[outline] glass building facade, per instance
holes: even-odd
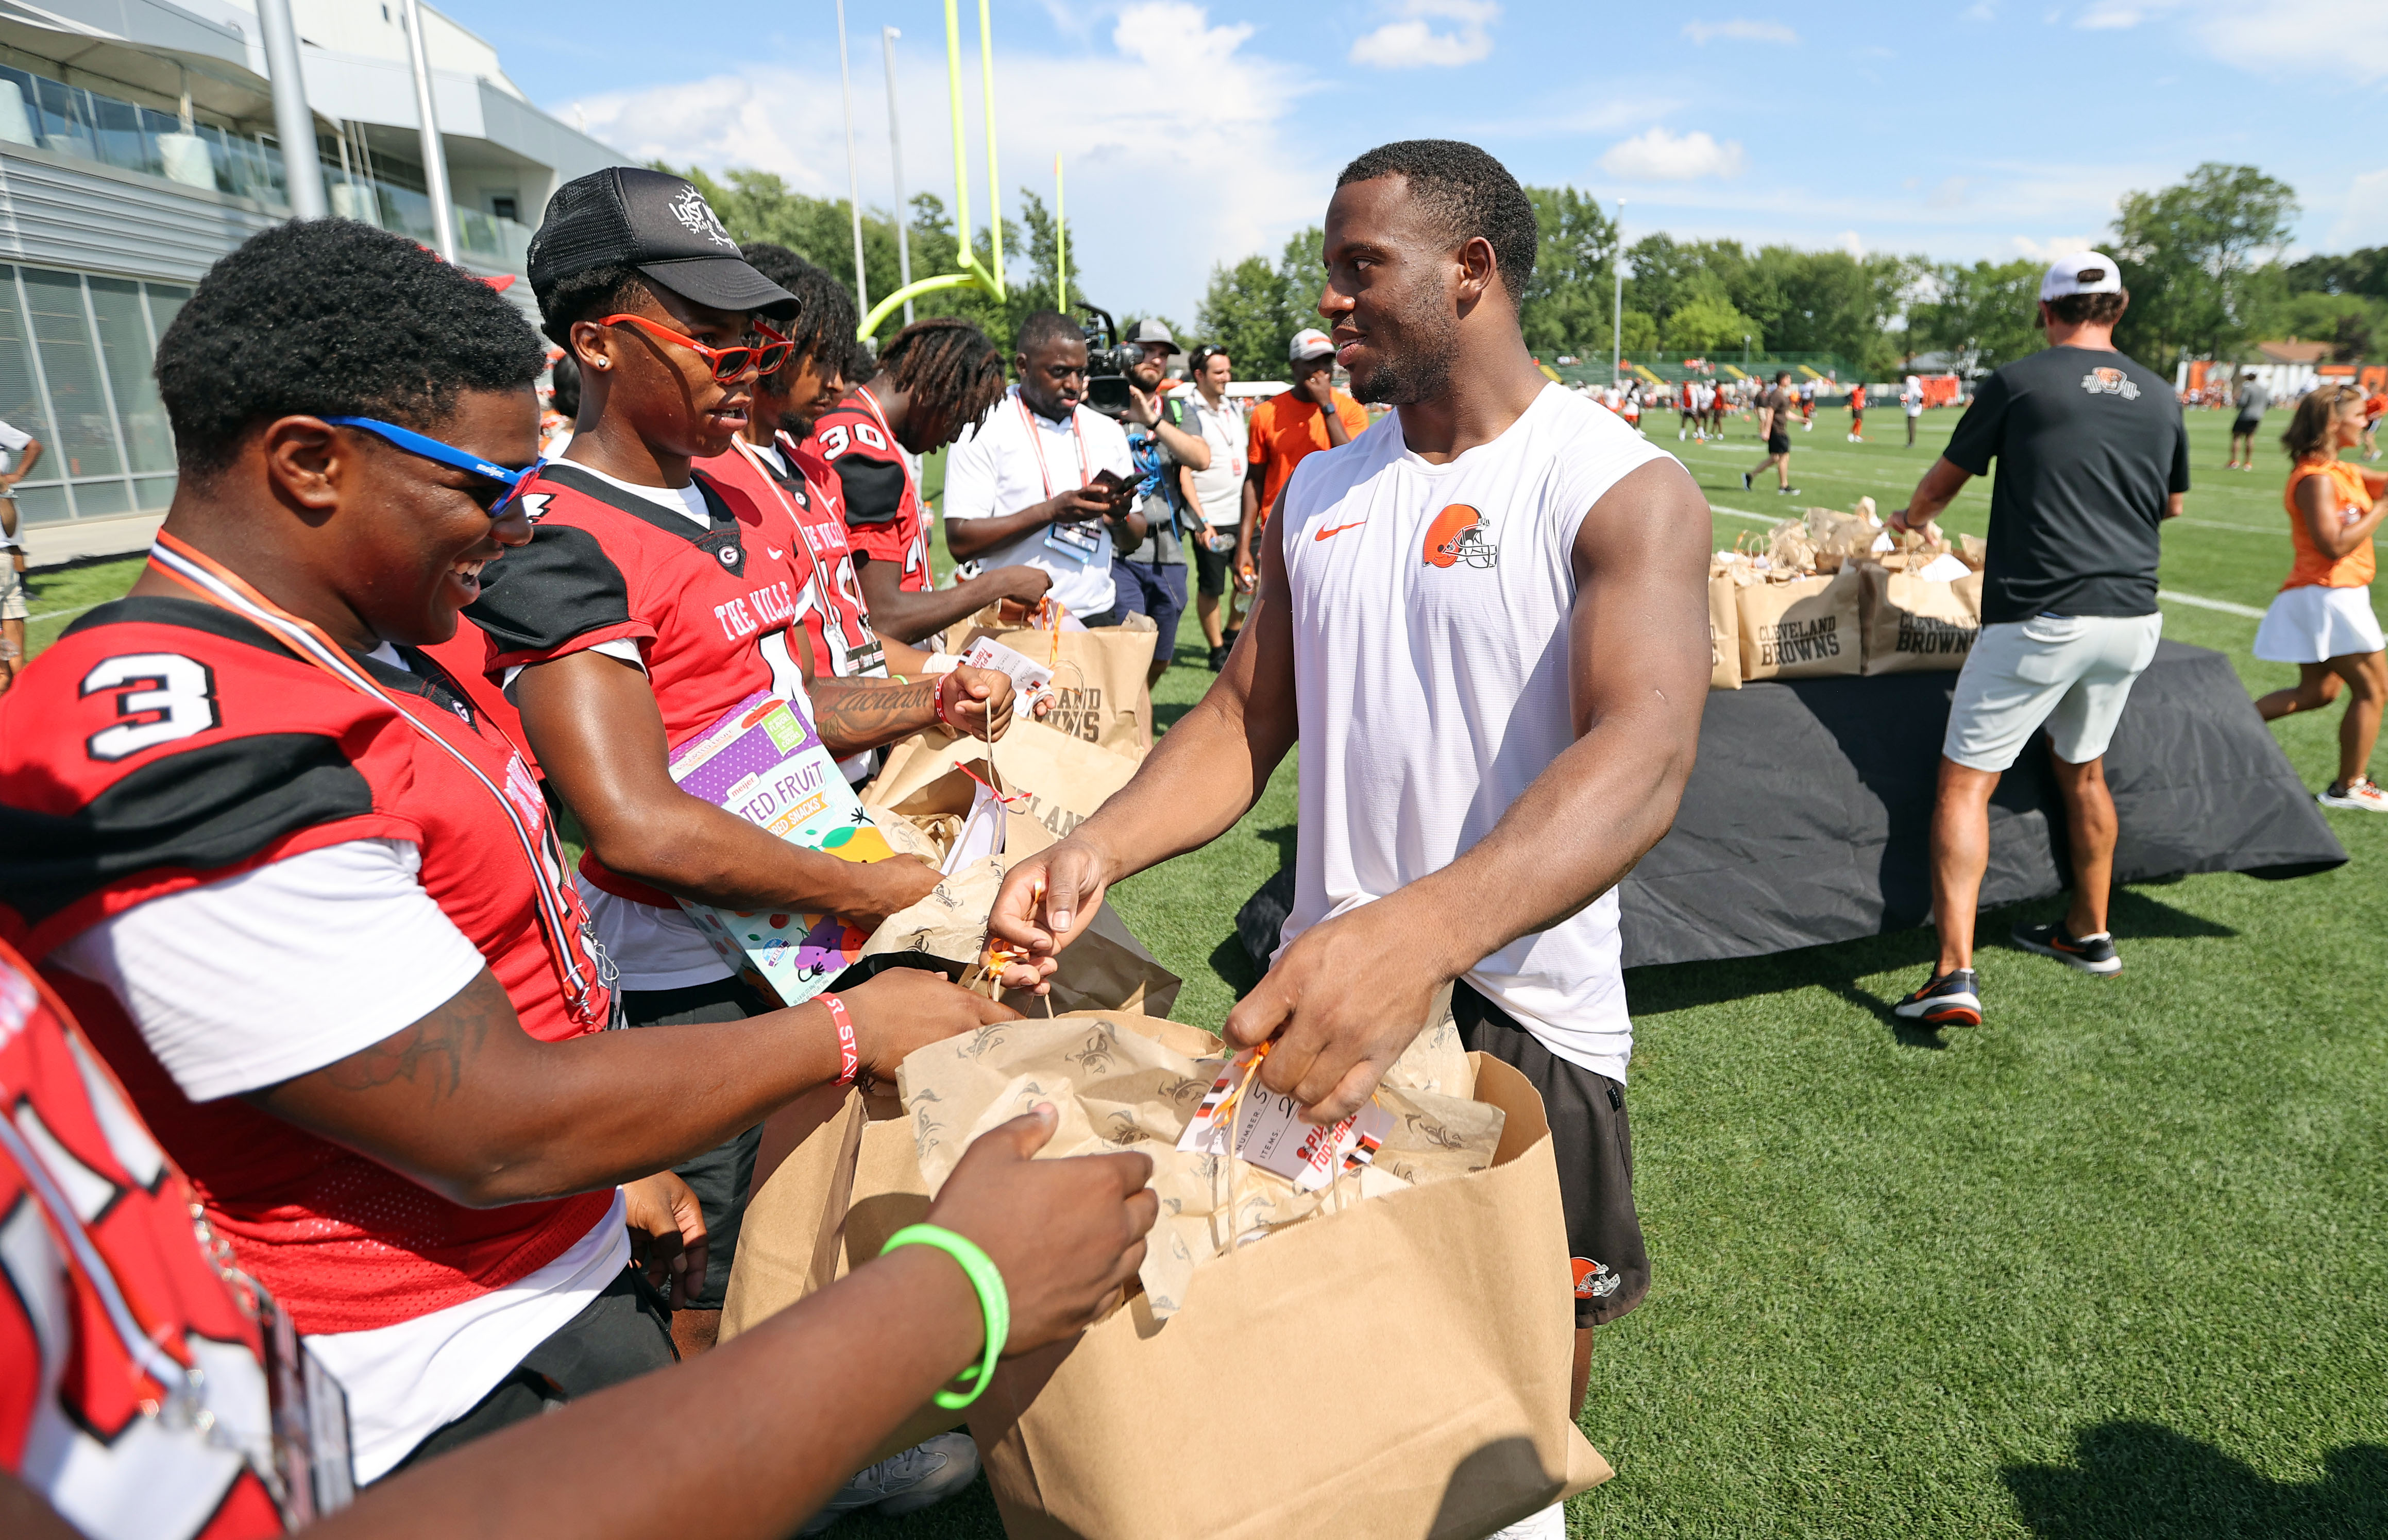
[[[24,266],[0,266],[0,419],[40,440],[44,453],[18,490],[19,512],[28,524],[165,511],[176,479],[171,437],[151,370],[157,341],[192,292],[189,286]]]

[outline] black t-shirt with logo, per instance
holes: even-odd
[[[2155,613],[2161,527],[2171,494],[2190,488],[2189,454],[2181,414],[2170,383],[2119,352],[2055,346],[2011,363],[1986,379],[1945,449],[1946,459],[1973,475],[1987,474],[1997,459],[1983,600],[1985,624],[2017,623],[2043,613],[2079,616],[2130,616]]]

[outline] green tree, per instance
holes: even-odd
[[[2249,286],[2258,252],[2285,246],[2298,208],[2294,189],[2252,167],[2206,162],[2176,185],[2153,193],[2126,194],[2113,228],[2114,246],[2133,301],[2116,330],[2116,345],[2153,368],[2168,372],[2179,356],[2228,357],[2250,335]]]
[[[1226,348],[1235,376],[1246,379],[1273,378],[1272,360],[1283,360],[1289,334],[1280,332],[1280,299],[1276,273],[1264,258],[1252,254],[1230,267],[1214,265],[1210,284],[1196,315],[1200,341],[1214,342]]]
[[[1249,380],[1282,379],[1286,374],[1290,340],[1299,330],[1323,325],[1315,307],[1323,288],[1323,232],[1315,225],[1289,237],[1274,268],[1260,255],[1247,257],[1231,267],[1216,265],[1197,313],[1195,335],[1180,337],[1184,342],[1215,341],[1227,348],[1235,378]]]
[[[1609,326],[1616,228],[1593,197],[1570,188],[1526,188],[1536,210],[1540,235],[1535,269],[1520,303],[1520,323],[1529,349],[1547,360],[1562,354],[1592,354],[1606,347]]]
[[[1677,309],[1665,323],[1665,341],[1670,353],[1695,356],[1739,351],[1744,336],[1749,336],[1752,347],[1762,350],[1765,342],[1759,324],[1721,296],[1701,294]]]
[[[2037,322],[2037,298],[2042,266],[2027,259],[2007,263],[1942,264],[1930,270],[1932,299],[1912,305],[1908,311],[1910,335],[1920,350],[1940,349],[1950,353],[1962,368],[1995,369],[2040,348],[2046,339]]]

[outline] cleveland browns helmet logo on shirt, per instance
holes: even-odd
[[[1422,547],[1422,560],[1425,564],[1445,570],[1462,562],[1479,569],[1491,569],[1497,564],[1498,549],[1483,536],[1483,515],[1473,506],[1453,503],[1441,511],[1429,527]]]
[[[2102,366],[2091,370],[2082,377],[2081,387],[2088,393],[2117,396],[2126,400],[2136,400],[2140,393],[2140,387],[2119,368]]]

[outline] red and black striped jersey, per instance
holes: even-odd
[[[272,1469],[267,1390],[259,1329],[242,1311],[197,1243],[185,1181],[165,1158],[57,1002],[15,952],[0,944],[0,1094],[8,1115],[0,1132],[0,1463],[94,1540],[235,1540],[282,1533],[281,1515],[258,1467]]]
[[[923,591],[934,587],[925,511],[903,450],[888,431],[886,422],[868,386],[860,386],[819,420],[806,445],[828,464],[834,477],[853,550],[858,558],[896,563],[902,591]]]
[[[740,448],[696,464],[704,472],[745,492],[758,504],[781,503],[781,511],[792,514],[805,542],[806,574],[795,598],[798,619],[808,637],[818,674],[835,677],[884,676],[884,648],[871,627],[853,566],[845,524],[834,492],[835,479],[823,461],[781,435],[775,448],[786,464],[784,471],[764,455],[749,460]]]
[[[489,673],[545,662],[618,639],[636,644],[664,724],[667,742],[675,746],[717,723],[730,709],[759,689],[807,702],[789,633],[810,567],[795,524],[779,505],[702,472],[692,477],[709,515],[703,527],[687,514],[615,486],[567,461],[547,464],[527,487],[522,499],[533,522],[533,538],[485,570],[483,594],[465,612],[489,637]],[[671,896],[583,856],[580,870],[591,882],[609,894],[676,911]]]
[[[79,620],[0,697],[0,931],[36,960],[93,925],[147,901],[345,841],[391,838],[417,847],[422,887],[488,963],[527,1032],[552,1041],[603,1029],[611,1006],[585,940],[586,911],[551,856],[526,848],[524,827],[550,852],[546,806],[522,757],[426,654],[401,649],[409,671],[359,660],[383,694],[364,695],[298,656],[254,622],[197,600],[136,597],[104,606]],[[217,1230],[305,1333],[365,1330],[415,1318],[514,1282],[563,1254],[605,1217],[611,1192],[478,1211],[459,1206],[369,1158],[270,1116],[237,1096],[197,1104],[186,1098],[109,989],[56,967],[44,969],[199,1193]],[[560,904],[570,953],[559,958],[542,922],[542,903]],[[404,957],[359,958],[357,989],[371,990],[376,970],[404,968]],[[260,941],[252,966],[262,975],[277,966],[274,948]]]

